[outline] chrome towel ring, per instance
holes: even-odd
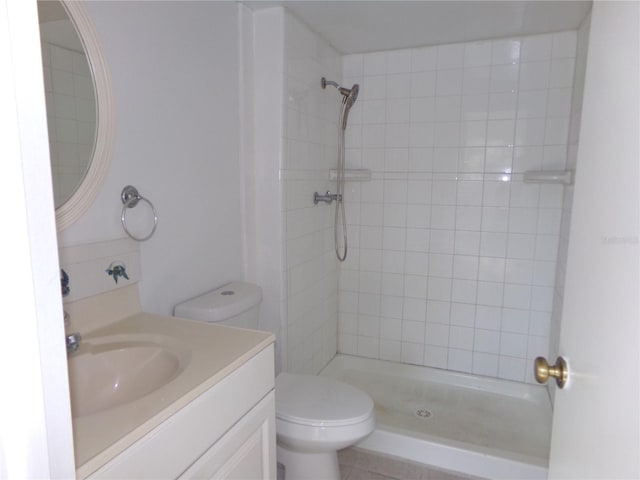
[[[124,205],[122,210],[121,219],[122,225],[124,230],[131,239],[138,241],[147,241],[155,232],[157,225],[158,218],[156,210],[153,204],[146,198],[140,195],[134,186],[129,185],[124,187],[121,193],[121,200]],[[137,237],[131,234],[127,226],[126,219],[126,215],[127,209],[136,207],[139,201],[143,201],[147,203],[153,212],[153,227],[151,231],[147,236],[141,237]]]

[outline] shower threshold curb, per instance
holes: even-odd
[[[423,439],[409,438],[405,435],[383,430],[379,425],[372,434],[357,444],[356,448],[393,456],[414,462],[473,476],[493,479],[546,480],[548,476],[548,468],[541,466],[474,451]]]

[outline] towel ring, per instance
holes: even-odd
[[[124,230],[131,239],[138,241],[147,241],[155,232],[157,225],[158,218],[156,210],[153,204],[146,198],[140,195],[134,186],[129,185],[124,187],[121,193],[121,200],[124,205],[122,210],[121,219],[122,225]],[[144,237],[137,237],[131,234],[126,223],[126,215],[127,209],[136,207],[140,200],[147,203],[152,210],[154,219],[153,227],[150,233]]]

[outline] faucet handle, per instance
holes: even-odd
[[[61,284],[62,296],[64,297],[70,294],[69,278],[68,274],[63,270],[65,269],[61,269],[61,275],[60,280]]]
[[[80,333],[73,333],[65,336],[65,341],[68,354],[75,352],[79,348],[82,338]]]

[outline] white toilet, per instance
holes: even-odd
[[[337,450],[350,446],[369,435],[375,429],[374,404],[369,395],[347,384],[335,380],[317,376],[292,374],[283,372],[276,378],[276,415],[277,453],[278,461],[285,466],[285,479],[317,479],[338,480],[340,476],[337,455]]]
[[[282,372],[276,379],[276,428],[278,461],[284,465],[286,480],[320,479],[325,480],[338,480],[340,476],[337,457],[337,450],[353,445],[371,433],[375,427],[373,401],[367,394],[347,384],[320,376],[291,374]],[[229,284],[177,305],[173,311],[176,316],[202,321],[254,329],[258,328],[258,311],[262,296],[261,288],[252,284],[236,282]]]

